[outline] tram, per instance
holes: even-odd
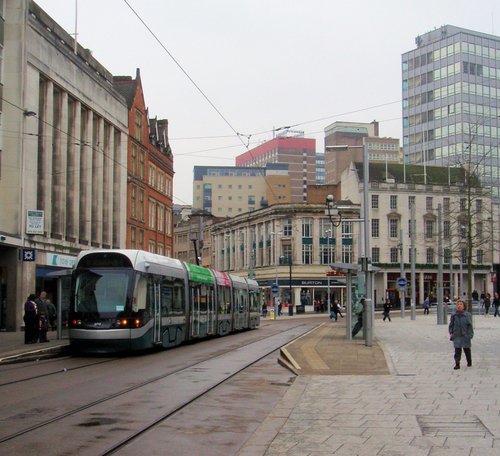
[[[216,336],[223,336],[236,331],[256,328],[260,323],[259,289],[256,281],[140,250],[112,250],[84,250],[78,256],[72,275],[72,287],[68,323],[70,346],[76,351],[84,353],[103,353],[132,352],[155,347],[173,347],[190,340]]]

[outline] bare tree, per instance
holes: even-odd
[[[493,218],[491,199],[491,189],[488,185],[485,173],[485,167],[491,156],[491,147],[486,150],[478,145],[477,141],[478,133],[483,125],[477,123],[470,126],[467,142],[461,155],[456,156],[454,166],[463,169],[464,181],[461,185],[461,195],[454,207],[450,207],[449,214],[451,249],[450,253],[466,266],[467,278],[467,287],[466,302],[468,311],[472,311],[473,274],[474,264],[484,264],[486,259],[493,261],[493,252],[486,256],[480,254],[486,247],[490,246],[493,233]]]

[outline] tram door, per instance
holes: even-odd
[[[190,323],[190,332],[192,337],[196,337],[200,336],[201,314],[201,304],[200,287],[196,286],[191,286],[191,300]]]
[[[154,282],[152,292],[152,303],[153,325],[153,343],[161,343],[161,284],[158,282]]]
[[[212,335],[216,334],[216,318],[217,314],[216,309],[215,294],[213,288],[209,287],[207,291],[207,334]]]

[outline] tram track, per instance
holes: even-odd
[[[117,408],[114,404],[142,402],[136,398],[141,396],[149,397],[152,391],[164,391],[169,389],[168,385],[173,383],[182,384],[199,382],[204,384],[202,388],[193,390],[184,399],[174,398],[168,406],[168,410],[143,425],[138,429],[129,432],[102,452],[102,454],[113,454],[128,445],[153,428],[171,417],[188,405],[240,372],[301,335],[306,331],[303,324],[299,324],[280,332],[268,335],[256,341],[252,340],[242,345],[237,349],[233,346],[225,350],[219,350],[216,354],[186,365],[168,372],[152,377],[116,392],[99,398],[19,430],[0,437],[0,452],[2,444],[9,443],[23,439],[39,430],[59,422],[62,427],[69,420],[68,427],[76,426],[99,425],[120,420],[120,416],[100,420],[100,418],[88,418],[108,414]],[[204,374],[210,369],[217,374],[214,381],[205,384]],[[238,367],[225,368],[225,366],[235,363],[238,358]],[[246,359],[249,353],[253,354],[248,361],[241,362],[240,358]],[[115,400],[120,400],[109,405],[107,409],[102,406]],[[234,352],[241,352],[241,357],[234,357]],[[224,372],[220,375],[220,368],[224,364]],[[200,379],[193,382],[192,377]]]
[[[59,374],[64,374],[81,369],[88,368],[107,363],[111,362],[116,361],[121,358],[115,358],[111,359],[108,359],[81,365],[73,367],[63,367],[56,370],[18,379],[0,383],[0,388],[5,387],[11,385],[19,384],[30,381],[37,380],[42,378],[51,376]],[[65,359],[71,359],[71,357],[65,357]],[[57,359],[60,363],[61,358]]]

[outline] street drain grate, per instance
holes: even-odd
[[[436,416],[424,415],[426,416],[417,416],[417,421],[424,436],[431,436],[454,437],[458,436],[465,437],[483,437],[492,436],[491,432],[487,429],[476,415],[465,416],[448,415]]]

